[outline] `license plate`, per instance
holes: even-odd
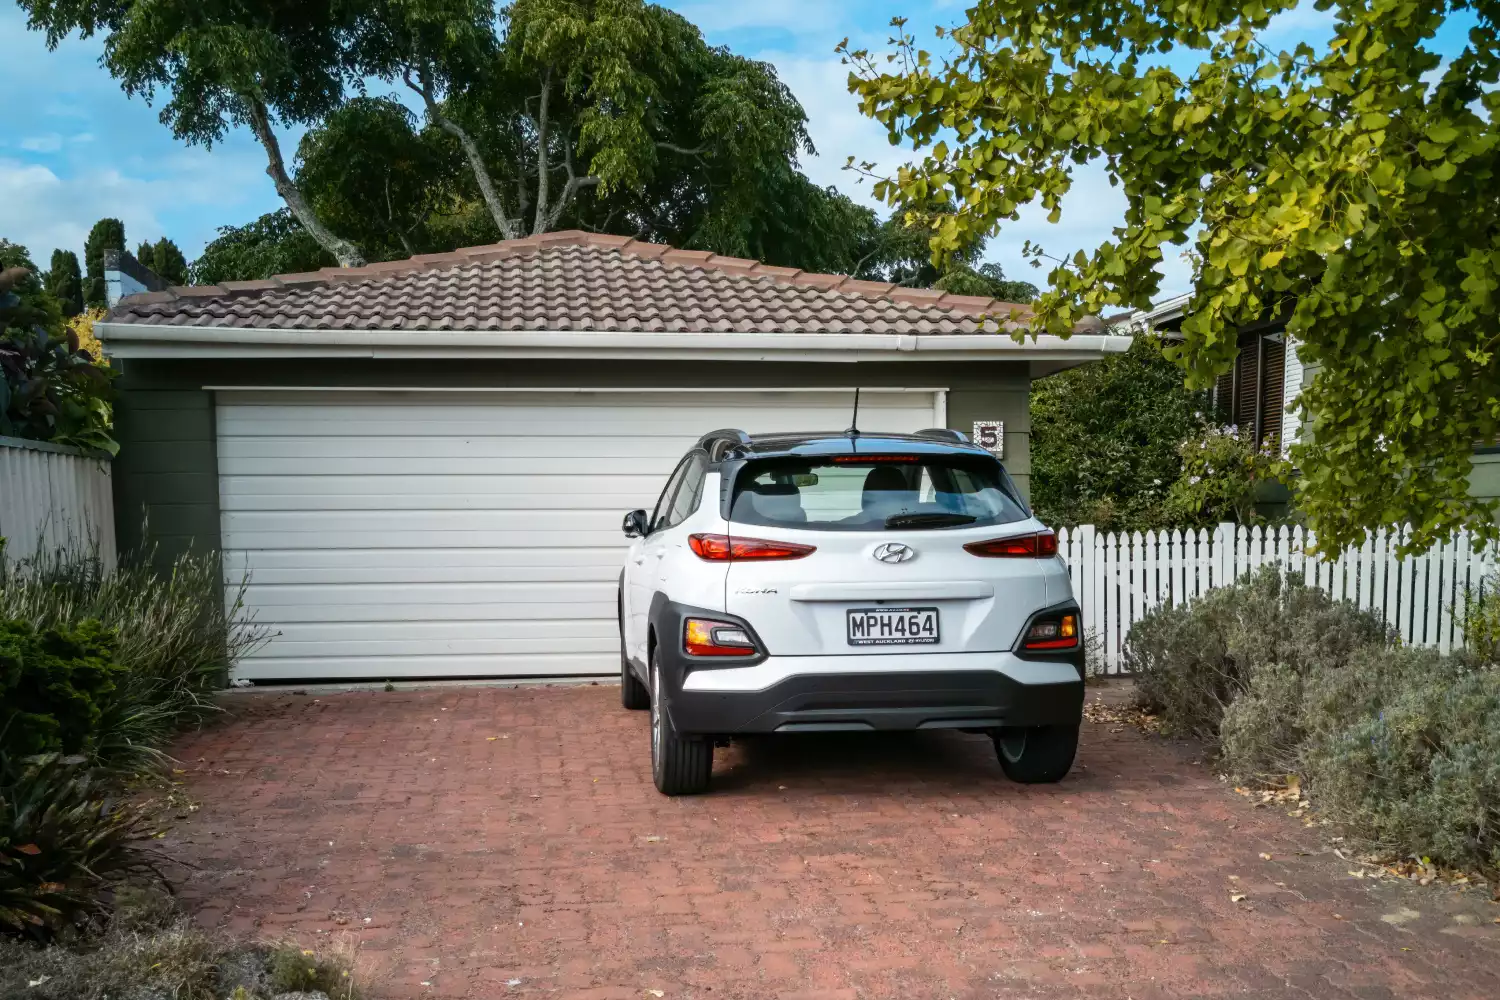
[[[849,645],[879,645],[934,644],[939,642],[938,608],[930,607],[880,608],[848,609],[847,614],[847,637]]]

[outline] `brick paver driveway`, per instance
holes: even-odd
[[[948,732],[894,737],[784,737],[718,751],[712,795],[674,800],[656,794],[648,774],[646,715],[622,711],[611,687],[457,688],[303,696],[258,693],[229,700],[233,716],[176,748],[202,810],[167,835],[168,851],[200,867],[183,877],[185,897],[207,923],[308,943],[357,938],[361,967],[385,996],[817,997],[924,998],[963,997],[1500,997],[1500,909],[1478,894],[1358,880],[1320,847],[1295,819],[1247,805],[1193,760],[1194,750],[1107,725],[1086,724],[1079,768],[1058,787],[1020,787],[1002,778],[987,739]]]

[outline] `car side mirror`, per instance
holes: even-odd
[[[624,535],[629,538],[642,537],[647,534],[647,512],[641,509],[629,511],[624,517],[622,527]]]

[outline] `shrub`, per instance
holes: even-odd
[[[1182,605],[1156,609],[1133,626],[1123,652],[1125,669],[1136,675],[1138,693],[1147,706],[1160,713],[1167,728],[1217,744],[1226,708],[1248,688],[1257,672],[1278,663],[1300,677],[1313,668],[1341,666],[1360,647],[1389,644],[1391,631],[1378,615],[1362,611],[1350,602],[1334,602],[1326,593],[1275,567],[1266,567],[1232,585],[1216,588]]]
[[[1320,809],[1367,840],[1402,854],[1426,855],[1450,865],[1476,868],[1500,875],[1500,671],[1468,669],[1460,659],[1435,656],[1406,657],[1383,672],[1387,687],[1360,712],[1352,713],[1340,699],[1349,685],[1330,682],[1317,703],[1330,721],[1314,733],[1303,752],[1305,770]],[[1333,704],[1354,718],[1338,726]]]
[[[96,763],[126,771],[151,764],[177,732],[216,711],[209,694],[223,685],[229,663],[265,639],[265,631],[244,618],[240,599],[226,603],[218,558],[184,553],[165,572],[153,569],[148,554],[125,558],[116,570],[106,573],[97,558],[58,553],[0,568],[0,619],[20,620],[36,629],[71,629],[79,622],[94,621],[113,635],[114,657],[120,668],[111,697],[96,700],[99,711],[88,751]]]
[[[265,1000],[288,991],[282,984],[296,980],[303,990],[321,990],[332,1000],[359,1000],[351,965],[345,956],[314,955],[297,949],[240,943],[194,925],[174,907],[152,906],[149,920],[122,921],[125,910],[118,911],[105,932],[92,940],[55,943],[46,947],[0,938],[0,1000],[169,1000]],[[277,972],[278,965],[290,970],[284,975]]]
[[[1463,626],[1466,643],[1475,654],[1491,662],[1500,661],[1500,571],[1489,576],[1480,589],[1469,591],[1463,619]]]
[[[155,871],[135,842],[144,835],[139,815],[133,808],[113,802],[96,775],[82,766],[82,759],[47,755],[20,763],[0,755],[0,929],[46,939],[67,927],[94,923],[109,911],[109,891],[128,878]]]
[[[114,658],[114,635],[95,621],[83,621],[74,629],[48,628],[38,630],[25,622],[0,620],[0,752],[17,759],[50,751],[75,754],[89,750],[103,714],[102,706],[115,694],[116,682],[123,670]]]

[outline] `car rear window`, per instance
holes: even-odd
[[[894,530],[935,529],[1002,524],[1024,519],[1029,513],[1002,467],[988,457],[958,455],[885,456],[839,456],[826,459],[770,459],[750,462],[736,478],[729,520],[737,523],[821,530]]]

